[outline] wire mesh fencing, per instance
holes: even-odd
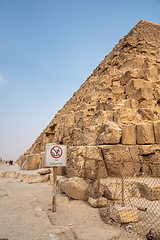
[[[117,173],[116,177],[98,178],[98,192],[103,192],[99,189],[104,188],[103,196],[108,199],[108,207],[101,212],[101,217],[106,219],[108,219],[104,222],[109,223],[112,221],[119,223],[122,227],[125,226],[126,230],[144,237],[151,231],[151,234],[155,237],[152,239],[160,239],[160,177],[156,176],[150,172],[145,172],[141,171],[139,175],[135,174],[135,175],[130,176],[130,162],[115,161],[114,163]],[[135,161],[134,163],[134,167],[140,163]],[[154,162],[154,166],[159,165],[159,162]],[[104,215],[104,210],[106,212]]]

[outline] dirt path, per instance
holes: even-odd
[[[68,240],[77,239],[73,236],[75,231],[79,240],[129,240],[127,239],[136,240],[143,240],[138,236],[134,236],[128,233],[120,227],[110,226],[102,222],[97,209],[93,208],[88,204],[84,202],[75,200],[70,200],[65,194],[57,194],[57,204],[55,214],[51,210],[52,187],[45,183],[28,184],[11,178],[0,178],[0,239],[19,240],[61,240],[70,239]],[[2,170],[2,166],[0,163],[0,171]]]

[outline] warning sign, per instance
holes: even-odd
[[[53,148],[52,146],[50,153],[53,158],[60,158],[61,157],[63,152],[61,147],[59,146],[54,146]]]
[[[61,166],[66,166],[67,152],[67,147],[63,145],[59,145],[47,144],[45,150],[44,167],[48,167]]]

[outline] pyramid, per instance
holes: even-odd
[[[125,169],[125,176],[138,176],[142,173],[160,177],[160,165],[156,163],[160,162],[160,55],[160,25],[143,20],[141,20],[114,48],[104,59],[81,86],[78,91],[74,93],[72,97],[55,116],[29,149],[17,161],[22,169],[37,169],[43,166],[45,146],[48,143],[67,145],[67,164],[65,169],[68,177],[74,176],[87,179],[94,180],[99,176],[105,178],[109,176],[114,177],[119,176],[119,163],[121,163],[121,168]]]

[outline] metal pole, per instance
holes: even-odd
[[[57,175],[57,167],[55,167],[57,166],[53,167],[53,186],[52,190],[53,188],[52,192],[53,196],[52,201],[52,212],[56,212],[56,189]]]

